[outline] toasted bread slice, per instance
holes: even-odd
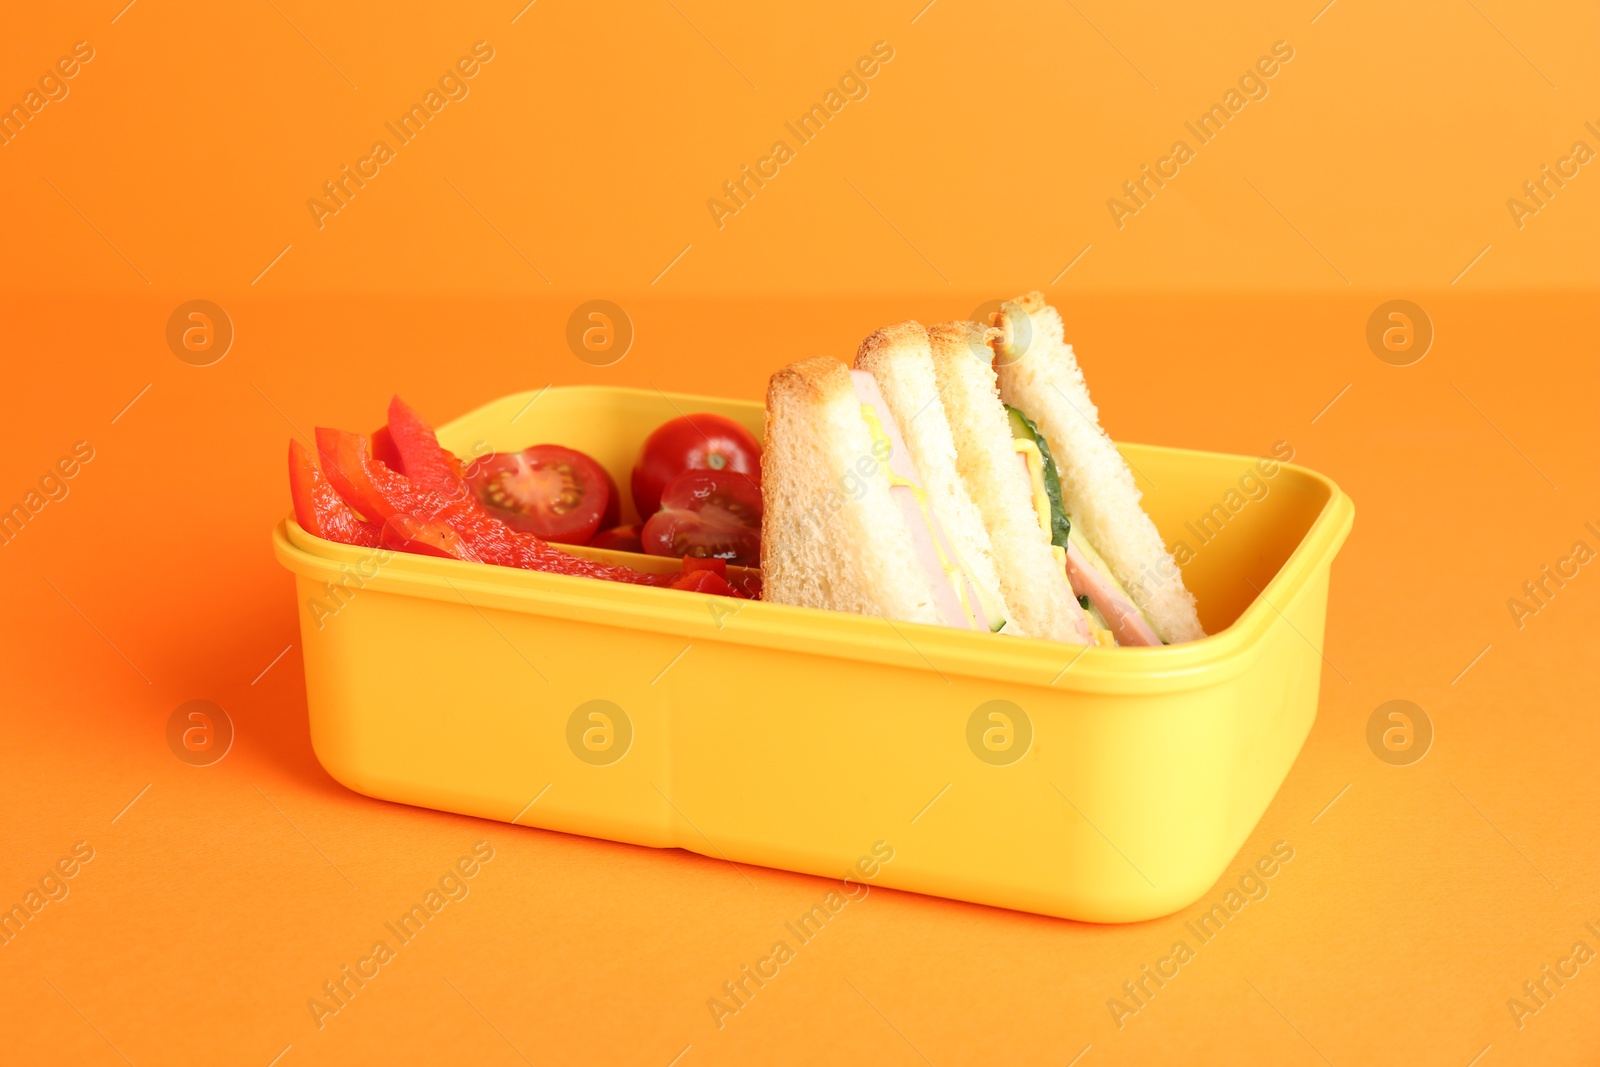
[[[988,346],[999,332],[970,322],[950,322],[928,328],[930,355],[955,449],[957,468],[987,530],[1000,587],[1014,619],[1026,635],[1082,644],[1091,641],[1088,622],[1037,518],[1028,483],[1014,446],[1011,428],[997,391],[995,372],[988,359]]]
[[[956,448],[938,385],[927,330],[919,323],[909,321],[879,329],[860,343],[855,366],[872,374],[910,455],[930,506],[982,596],[1001,606],[1008,621],[1004,631],[1009,634],[1027,636],[1005,599],[996,570],[989,533],[958,468]]]
[[[1085,538],[1105,562],[1163,641],[1172,643],[1204,638],[1193,595],[1185,588],[1179,568],[1140,502],[1142,495],[1127,464],[1102,427],[1071,346],[1065,342],[1061,316],[1037,291],[1003,303],[994,364],[1002,400],[1030,417],[1047,440],[1059,472],[1064,503],[1073,525],[1072,538]]]
[[[918,558],[899,505],[891,499],[886,461],[862,412],[849,369],[837,359],[818,357],[795,363],[777,372],[769,382],[762,475],[765,514],[762,529],[763,599],[770,602],[880,616],[891,619],[939,624],[940,617],[926,572]]]

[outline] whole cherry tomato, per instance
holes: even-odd
[[[688,469],[738,472],[759,487],[761,450],[753,435],[740,424],[720,415],[699,413],[671,420],[657,428],[646,441],[639,460],[632,473],[631,486],[633,499],[642,523],[660,510],[663,492],[670,481]]]

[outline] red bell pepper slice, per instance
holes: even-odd
[[[678,590],[733,597],[738,595],[725,579],[713,570],[707,569],[686,569],[671,581],[670,588]]]
[[[514,531],[490,514],[472,494],[453,499],[440,493],[422,490],[408,479],[372,459],[364,436],[320,427],[315,431],[328,479],[352,506],[374,521],[385,521],[397,515],[447,524],[482,562],[539,571],[591,577],[634,584],[669,586],[674,576],[641,572],[626,567],[606,565],[563,553],[534,535]]]
[[[400,455],[387,425],[378,428],[370,438],[373,458],[399,473],[405,473]]]
[[[455,499],[471,493],[464,480],[462,465],[456,456],[440,445],[433,429],[396,394],[390,401],[388,423],[385,429],[399,457],[399,469],[419,490],[437,493],[449,499]]]
[[[762,599],[762,585],[761,570],[754,568],[745,568],[736,572],[732,572],[726,577],[733,590],[733,595],[743,599],[758,600]]]
[[[760,599],[760,584],[759,573],[746,569],[736,576],[729,573],[727,561],[716,557],[704,558],[688,556],[682,558],[682,572],[671,584],[671,588],[748,599]]]
[[[382,526],[382,547],[399,551],[479,562],[480,558],[460,534],[443,522],[421,519],[406,515],[393,515]]]
[[[290,488],[297,523],[310,534],[329,540],[365,547],[377,547],[380,542],[380,530],[376,524],[363,521],[318,469],[309,451],[296,440],[291,439],[288,456]]]
[[[314,431],[324,473],[342,498],[371,522],[380,523],[395,514],[406,514],[422,510],[426,504],[404,476],[373,460],[365,437],[344,431],[319,427]],[[435,501],[435,508],[445,502]]]

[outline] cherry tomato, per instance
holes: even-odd
[[[641,520],[647,520],[660,509],[663,493],[668,483],[685,471],[693,469],[740,472],[759,486],[761,450],[753,435],[741,425],[725,417],[707,413],[700,413],[672,420],[658,427],[647,439],[631,478],[633,499]]]
[[[602,530],[594,535],[588,542],[589,547],[638,553],[644,552],[638,525],[628,526],[618,526]]]
[[[669,482],[662,496],[662,508],[646,522],[640,536],[646,553],[664,556],[716,558],[744,566],[759,566],[760,526],[763,510],[761,492],[757,484],[738,471],[690,469]]]
[[[474,461],[466,473],[468,483],[487,509],[510,527],[556,543],[585,544],[599,528],[611,495],[605,470],[587,455],[558,445],[536,445],[517,453],[492,453]]]

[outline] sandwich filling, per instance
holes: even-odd
[[[885,417],[887,406],[870,371],[851,370],[852,383],[864,419],[873,438],[875,458],[887,468],[891,496],[899,505],[917,557],[927,577],[940,619],[947,626],[964,629],[1001,632],[1007,623],[1003,606],[975,580],[970,569],[952,543],[926,493],[918,482],[908,451],[892,417]]]
[[[1052,548],[1074,591],[1087,611],[1096,645],[1161,646],[1160,638],[1082,532],[1075,538],[1070,537],[1071,519],[1064,509],[1058,480],[1048,446],[1031,421],[1018,409],[1007,407],[1014,434],[1013,444],[1030,488],[1032,502],[1042,530],[1052,539]]]

